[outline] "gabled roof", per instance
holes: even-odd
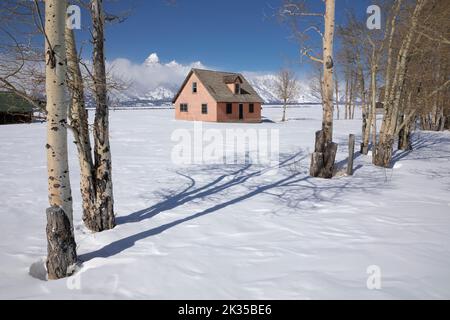
[[[198,69],[192,69],[172,102],[175,103],[182,91],[193,74],[195,74],[208,91],[211,96],[218,102],[233,103],[263,103],[263,100],[252,87],[242,74]],[[234,94],[226,84],[237,82],[239,79],[241,83],[241,94]]]
[[[6,92],[2,91],[1,93],[0,91],[0,112],[7,113],[28,113],[33,111],[33,109],[32,105],[25,100],[14,93],[10,92]]]
[[[228,76],[224,76],[224,82],[227,84],[233,84],[238,82],[239,80],[239,83],[243,83],[243,82],[239,75],[235,74],[234,75]]]

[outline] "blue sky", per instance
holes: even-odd
[[[293,65],[297,68],[304,69],[299,64],[298,44],[290,39],[291,32],[287,26],[279,22],[274,15],[282,0],[176,0],[176,5],[169,5],[167,0],[121,0],[106,2],[106,10],[115,13],[131,10],[128,18],[124,23],[108,26],[106,36],[107,59],[125,58],[135,63],[142,63],[150,53],[157,52],[163,63],[173,60],[185,64],[200,60],[205,65],[224,70],[241,71],[271,72],[287,65]],[[346,10],[352,9],[359,15],[364,15],[367,7],[373,2],[366,0],[337,0],[337,23],[342,22]],[[323,8],[323,0],[310,0],[311,9],[319,11]]]
[[[176,0],[176,5],[170,5],[167,0],[124,0],[116,2],[107,2],[106,8],[109,12],[118,13],[131,10],[129,17],[124,23],[110,26],[107,30],[107,59],[126,58],[135,63],[141,63],[151,52],[157,52],[162,61],[176,60],[181,63],[200,61],[205,65],[227,70],[248,71],[274,71],[287,64],[299,64],[298,44],[290,38],[291,33],[289,27],[279,22],[274,15],[282,0]],[[364,0],[337,0],[337,13],[338,23],[341,22],[346,10],[353,8],[358,14],[365,14],[366,8],[372,2]],[[312,10],[320,11],[323,7],[322,0],[309,0]]]

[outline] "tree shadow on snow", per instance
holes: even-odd
[[[406,158],[409,160],[417,160],[440,159],[450,159],[450,149],[447,147],[450,146],[450,135],[439,132],[426,132],[418,131],[413,134],[411,138],[412,142],[412,149],[407,151],[396,150],[393,155],[391,165],[392,167],[398,162]]]
[[[372,174],[356,178],[326,180],[311,178],[308,174],[308,168],[301,162],[309,159],[309,155],[302,151],[296,154],[282,156],[282,160],[276,168],[267,168],[259,169],[250,164],[245,165],[237,170],[233,170],[229,173],[223,174],[212,181],[198,187],[191,171],[189,174],[177,172],[181,176],[189,180],[189,184],[179,192],[169,192],[162,201],[148,208],[117,219],[118,225],[141,222],[188,203],[214,199],[214,195],[218,197],[218,201],[214,201],[215,204],[206,209],[174,221],[127,237],[113,242],[93,252],[79,256],[81,261],[85,262],[95,258],[107,258],[118,254],[134,246],[136,242],[162,233],[179,225],[207,215],[215,213],[220,210],[262,194],[276,198],[279,202],[296,212],[303,210],[314,208],[318,203],[322,204],[326,202],[337,203],[343,194],[357,190],[368,190],[373,195],[382,183],[382,177],[377,177]],[[272,169],[278,169],[277,180],[270,182],[262,182],[256,178],[262,177]],[[231,189],[238,186],[246,188],[246,192],[236,192],[232,194]],[[225,166],[209,168],[214,172],[223,172]],[[204,175],[206,169],[202,167],[197,169]]]

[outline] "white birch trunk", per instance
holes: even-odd
[[[46,264],[49,280],[65,278],[71,274],[71,266],[76,263],[77,259],[73,228],[73,214],[67,148],[67,118],[68,104],[66,85],[66,52],[64,34],[66,18],[66,0],[45,0],[45,29],[46,73],[47,117],[47,154],[49,207],[46,212],[47,216],[47,229],[48,252]]]
[[[323,61],[324,73],[323,85],[324,97],[323,128],[325,135],[326,141],[331,142],[333,137],[333,74],[334,68],[333,51],[334,43],[335,21],[335,0],[326,0],[325,24],[324,45],[323,52],[324,50],[324,57]]]
[[[68,71],[69,75],[68,80],[69,86],[72,96],[71,106],[69,115],[70,125],[72,129],[78,153],[80,168],[80,188],[82,199],[83,217],[88,216],[95,213],[95,203],[96,199],[95,190],[95,179],[93,170],[94,166],[89,132],[88,113],[85,107],[84,88],[82,74],[80,69],[79,60],[77,53],[74,31],[66,27],[66,39],[67,53]]]
[[[372,131],[372,153],[374,153],[376,149],[377,143],[377,89],[378,91],[377,84],[377,77],[378,67],[377,62],[373,67],[372,65],[371,78],[371,92],[372,90],[371,99],[371,118],[369,122],[370,122]]]
[[[325,0],[326,11],[325,12],[325,30],[323,40],[323,84],[322,88],[323,104],[323,113],[322,130],[316,133],[316,138],[315,151],[312,156],[310,171],[311,177],[332,178],[334,173],[335,158],[337,150],[337,144],[333,143],[333,115],[334,111],[333,96],[334,92],[333,85],[333,73],[334,67],[333,52],[335,25],[335,0]]]
[[[64,33],[65,27],[66,1],[58,0],[46,0],[46,17],[45,32],[47,37],[45,49],[46,53],[46,83],[47,105],[47,152],[48,174],[48,189],[50,206],[57,206],[62,208],[67,216],[71,224],[73,224],[73,214],[67,150],[68,146],[67,141],[67,117],[69,104],[66,87],[66,71],[67,71]]]
[[[283,113],[282,122],[285,122],[286,120],[286,114],[287,106],[287,102],[285,99],[283,107]]]
[[[364,76],[364,72],[360,63],[360,71],[361,77],[360,81],[362,102],[362,111],[363,115],[362,132],[362,136],[361,153],[367,156],[369,149],[372,116],[371,109],[368,104],[366,98],[365,83]]]
[[[349,119],[348,118],[349,102],[349,77],[350,76],[346,75],[346,85],[345,102],[345,120]]]
[[[340,100],[339,93],[339,85],[337,77],[335,77],[335,92],[336,106],[337,120],[340,120],[340,105],[339,98]]]

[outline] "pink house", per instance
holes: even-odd
[[[182,120],[212,122],[238,122],[261,123],[261,108],[263,101],[244,77],[240,74],[196,69],[192,69],[188,75],[181,88],[173,100],[175,107],[177,120]]]

